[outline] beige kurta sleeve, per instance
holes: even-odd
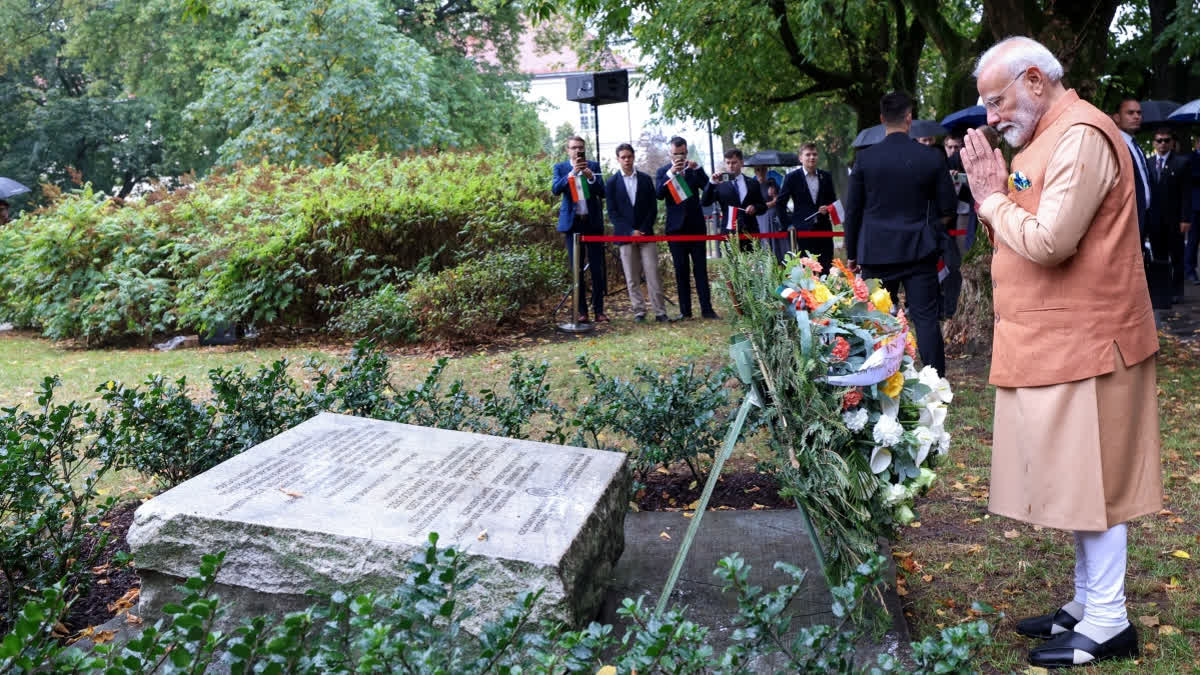
[[[991,195],[980,205],[979,215],[992,229],[996,237],[1019,255],[1035,263],[1048,266],[1058,264],[1073,255],[1105,196],[1115,185],[1118,178],[1119,164],[1105,136],[1092,126],[1080,124],[1070,127],[1059,141],[1047,166],[1037,214],[1030,213],[999,193]]]

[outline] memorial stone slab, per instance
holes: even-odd
[[[622,551],[630,480],[624,454],[415,426],[323,413],[146,502],[137,511],[128,538],[143,583],[139,610],[148,620],[158,616],[162,606],[178,597],[173,587],[197,571],[202,554],[227,552],[216,590],[223,598],[234,601],[239,615],[286,612],[312,604],[305,591],[389,591],[399,584],[411,557],[426,546],[429,532],[439,533],[439,546],[463,551],[479,581],[461,599],[477,611],[469,630],[496,618],[522,591],[544,588],[536,616],[579,623],[592,619],[602,603],[605,583]]]

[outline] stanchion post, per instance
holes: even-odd
[[[788,228],[789,238],[789,248],[792,253],[796,253],[797,249],[797,240],[796,231],[794,225],[790,225]]]
[[[580,303],[581,270],[580,265],[581,248],[582,244],[580,233],[572,233],[571,271],[572,277],[572,296],[569,316],[570,320],[557,326],[560,331],[574,333],[590,332],[594,328],[593,324],[577,322],[577,314]],[[601,260],[601,265],[605,261]]]

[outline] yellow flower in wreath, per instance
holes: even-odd
[[[890,312],[893,306],[891,296],[885,288],[881,287],[873,292],[870,297],[871,301],[878,310],[885,313]]]
[[[832,298],[832,294],[826,285],[822,283],[817,283],[814,287],[812,293],[819,305],[827,302]]]
[[[898,371],[882,382],[881,390],[884,394],[893,399],[898,399],[903,388],[905,379],[902,372]]]

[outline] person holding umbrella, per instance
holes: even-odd
[[[7,200],[11,197],[30,192],[29,188],[18,182],[8,178],[0,177],[0,224],[5,224],[10,222],[10,204]]]

